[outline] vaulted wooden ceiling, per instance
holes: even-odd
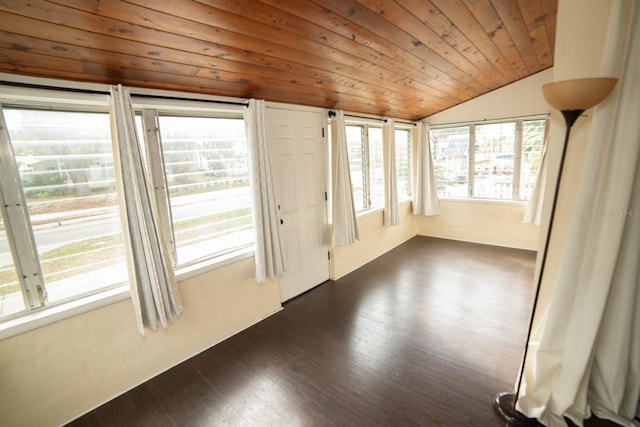
[[[553,63],[557,0],[134,0],[0,0],[0,71],[36,76],[184,91],[310,105],[412,120],[422,118],[550,67]]]

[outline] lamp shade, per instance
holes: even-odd
[[[583,111],[596,105],[604,99],[613,89],[617,81],[617,78],[601,77],[589,78],[576,79],[553,82],[543,85],[542,89],[544,98],[551,106],[560,111],[575,110],[581,110]]]

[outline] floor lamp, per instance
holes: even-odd
[[[556,208],[566,153],[572,126],[584,111],[596,105],[606,98],[615,86],[617,79],[613,78],[597,77],[561,81],[545,84],[542,89],[543,95],[548,104],[562,113],[566,125],[566,129],[553,200],[551,207],[549,225],[546,237],[542,260],[527,332],[527,341],[525,345],[518,376],[517,385],[514,393],[504,392],[498,393],[494,398],[494,408],[500,417],[512,426],[534,426],[538,424],[536,419],[531,419],[516,410],[516,405],[524,371],[524,366],[528,348],[529,339],[532,331],[534,315],[545,268]]]

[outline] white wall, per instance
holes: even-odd
[[[422,235],[448,239],[536,251],[540,227],[522,223],[525,205],[469,201],[440,201],[441,211],[439,215],[430,217],[418,216],[414,218],[417,234]]]
[[[548,113],[550,109],[544,100],[541,90],[542,85],[552,80],[553,70],[547,69],[508,85],[428,117],[425,119],[430,125],[498,119],[533,115]]]

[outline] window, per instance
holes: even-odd
[[[383,160],[382,131],[381,127],[375,127],[367,125],[347,125],[346,129],[348,154],[354,202],[356,212],[372,208],[384,206],[384,173]]]
[[[251,194],[249,184],[248,156],[244,124],[241,114],[233,117],[197,116],[181,115],[147,109],[145,115],[150,113],[151,123],[158,122],[158,132],[146,133],[148,158],[153,159],[157,157],[163,159],[151,165],[152,179],[163,188],[165,178],[168,191],[166,195],[168,211],[161,215],[175,251],[175,264],[179,267],[185,266],[239,249],[252,246],[254,237],[253,232]]]
[[[545,132],[545,120],[526,120],[523,122],[522,139],[521,158],[520,167],[519,198],[523,200],[529,200],[535,188],[536,182],[542,159],[541,156]]]
[[[450,197],[463,198],[469,196],[469,162],[470,130],[469,126],[460,126],[462,127],[440,128],[430,129],[430,139],[434,163],[434,170],[439,197]]]
[[[406,129],[395,129],[396,159],[396,169],[398,192],[399,200],[407,199],[411,197],[412,193],[411,188],[411,159],[410,155],[411,151],[410,131]]]
[[[3,159],[3,167],[15,167],[21,184],[21,189],[4,181],[2,197],[20,200],[23,194],[28,210],[12,209],[5,210],[0,237],[0,317],[8,316],[24,310],[41,307],[49,303],[63,302],[120,285],[127,281],[118,203],[115,191],[112,145],[110,135],[110,120],[107,112],[72,111],[49,109],[3,107],[9,140],[0,142],[11,145],[13,159]],[[18,267],[10,249],[12,244],[20,262],[20,281],[16,271]],[[11,151],[2,150],[3,155],[8,155]],[[30,233],[35,245],[30,244]]]
[[[481,123],[462,126],[440,127],[434,126],[430,131],[430,138],[438,193],[440,197],[516,200],[528,200],[535,186],[535,182],[540,164],[542,142],[544,134],[545,120],[539,119],[529,119],[490,123]]]
[[[384,206],[384,171],[383,154],[382,131],[382,127],[375,127],[367,126],[369,163],[368,164],[370,180],[369,208],[375,208]]]
[[[116,185],[108,96],[20,89],[19,101],[6,102],[0,109],[6,125],[0,127],[0,321],[16,318],[35,309],[63,304],[96,294],[95,300],[109,297],[128,282],[128,278]],[[165,235],[169,236],[172,259],[177,268],[184,268],[200,262],[209,263],[216,258],[253,245],[252,207],[249,186],[247,145],[241,107],[228,107],[223,111],[202,103],[195,107],[189,102],[164,99],[158,111],[143,106],[137,109],[137,130],[145,141],[144,159],[148,163],[154,199],[159,208],[160,223]]]
[[[367,158],[365,150],[364,126],[353,126],[347,125],[346,130],[347,146],[354,205],[357,212],[368,207],[368,195]]]
[[[508,199],[513,199],[514,170],[515,158],[514,152],[515,148],[515,122],[475,125],[475,144],[474,151],[472,196],[477,198]]]

